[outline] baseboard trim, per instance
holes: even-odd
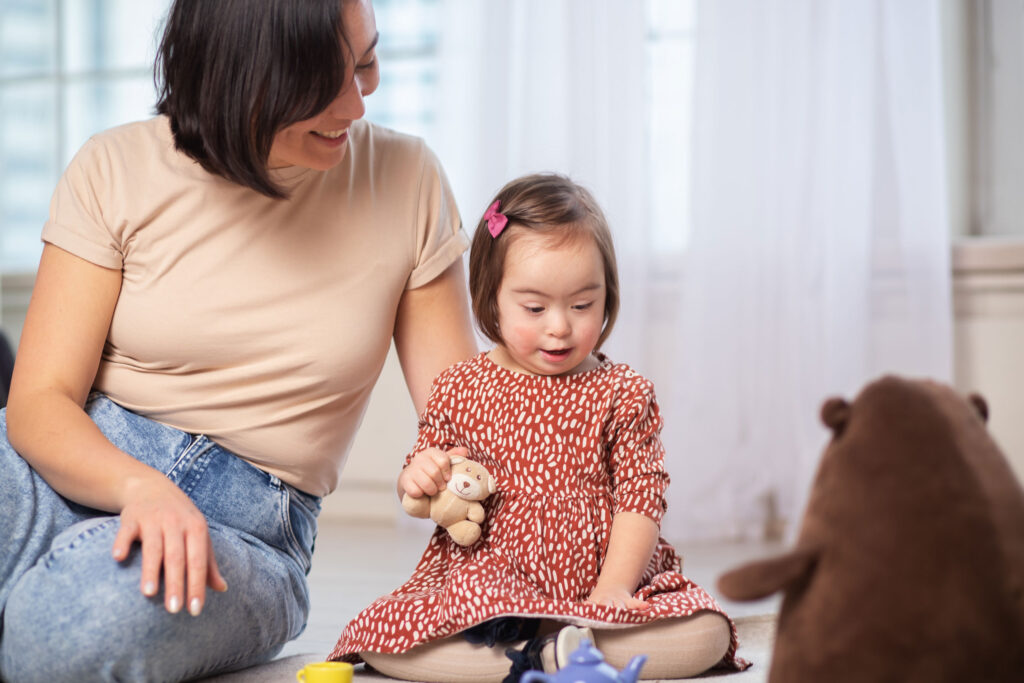
[[[370,521],[384,523],[392,523],[397,519],[399,507],[393,481],[384,482],[362,479],[347,478],[343,476],[339,487],[324,499],[323,506],[320,516],[321,520]]]

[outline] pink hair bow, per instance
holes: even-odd
[[[499,236],[506,226],[508,222],[508,217],[498,211],[500,204],[500,200],[495,200],[486,211],[483,217],[487,222],[489,233],[495,238]]]

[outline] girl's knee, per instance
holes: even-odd
[[[635,655],[646,654],[648,658],[640,673],[642,679],[683,678],[699,675],[719,663],[726,654],[731,642],[731,626],[724,616],[715,612],[705,611],[691,616],[655,622],[634,628],[595,631],[595,639],[607,662],[618,669],[624,668]]]
[[[471,644],[460,636],[454,636],[438,641],[418,646],[404,653],[392,654],[367,651],[360,654],[367,663],[382,674],[402,680],[422,681],[426,683],[500,683],[508,674],[512,662],[504,654],[504,646],[489,647]]]

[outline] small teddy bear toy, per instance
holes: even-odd
[[[445,489],[430,497],[424,496],[413,498],[406,494],[402,498],[403,509],[411,516],[419,518],[429,518],[438,525],[446,529],[455,543],[464,546],[473,545],[480,537],[482,532],[480,524],[485,520],[484,507],[479,503],[497,490],[495,479],[482,464],[454,455],[450,460],[452,467],[451,477]]]
[[[821,460],[795,548],[780,556],[751,563],[723,575],[718,584],[724,596],[737,600],[759,599],[780,590],[784,593],[769,677],[770,683],[916,683],[1007,682],[1024,680],[1024,492],[1006,459],[986,430],[987,406],[977,394],[966,399],[944,384],[887,376],[868,385],[852,403],[837,397],[825,402],[820,415],[833,434]]]

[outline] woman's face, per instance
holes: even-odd
[[[319,170],[326,170],[338,164],[344,156],[347,147],[349,126],[365,114],[364,97],[374,92],[379,83],[379,72],[375,49],[378,37],[371,0],[342,0],[343,23],[353,54],[348,64],[344,87],[326,109],[313,117],[287,126],[276,134],[270,150],[268,164],[270,168],[298,166]]]

